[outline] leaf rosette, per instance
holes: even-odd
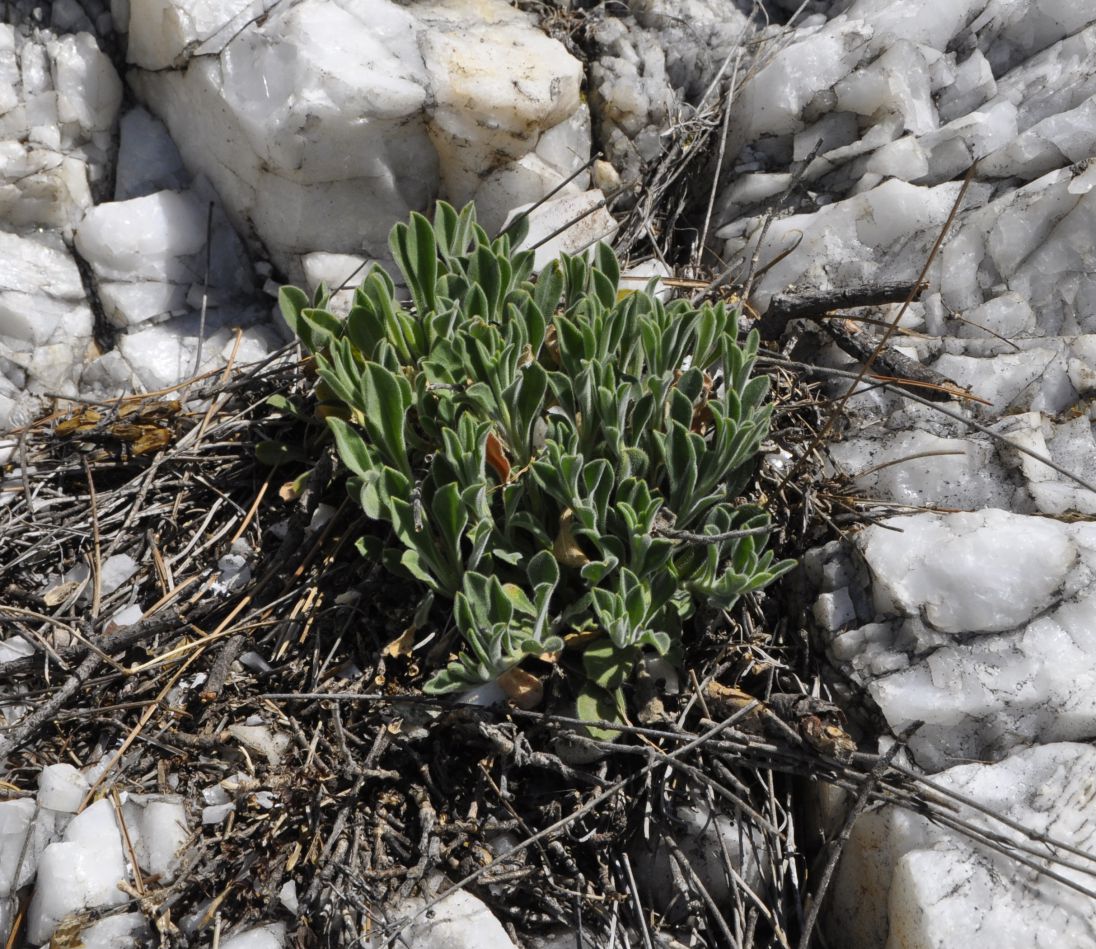
[[[388,243],[411,299],[406,306],[386,270],[375,265],[358,288],[345,320],[328,312],[324,287],[312,298],[290,286],[280,292],[281,313],[314,359],[328,405],[325,418],[348,472],[347,487],[368,517],[389,525],[388,541],[361,540],[359,549],[449,603],[464,645],[455,659],[428,679],[428,692],[452,693],[500,679],[531,657],[558,657],[580,642],[574,668],[579,711],[590,719],[624,714],[623,688],[641,656],[651,652],[680,661],[682,625],[702,601],[727,608],[744,594],[764,588],[793,565],[764,550],[764,533],[740,534],[769,524],[765,511],[739,501],[771,419],[767,378],[751,376],[759,344],[756,332],[739,339],[738,315],[721,304],[662,303],[653,280],[642,292],[620,292],[620,263],[604,243],[587,258],[563,256],[533,277],[533,252],[520,249],[521,227],[492,240],[476,222],[474,211],[439,203],[433,223],[419,213],[394,228]],[[680,544],[663,527],[714,537],[706,544]]]

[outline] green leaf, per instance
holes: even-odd
[[[620,731],[591,723],[602,722],[625,724],[621,711],[623,704],[623,698],[618,692],[614,694],[587,681],[580,688],[576,697],[576,715],[586,723],[583,728],[589,737],[604,741],[614,741],[621,735]]]
[[[551,320],[559,305],[564,286],[564,279],[562,269],[557,261],[554,261],[540,271],[534,290],[533,299],[540,312],[546,320]]]
[[[359,536],[353,544],[361,556],[370,560],[380,560],[382,552],[383,546],[381,539],[372,535],[367,534]]]
[[[278,393],[276,393],[266,398],[265,403],[276,411],[297,416],[299,412],[295,404],[287,397]]]
[[[255,447],[256,458],[262,464],[274,467],[284,464],[306,460],[304,452],[297,448],[278,441],[269,440],[257,443]]]
[[[410,385],[405,378],[397,375],[379,364],[367,363],[359,382],[359,392],[365,417],[365,424],[371,438],[385,454],[387,462],[410,478],[411,466],[407,453],[404,428],[407,413],[412,401]]]
[[[298,337],[309,352],[316,352],[311,343],[311,333],[301,317],[302,311],[309,306],[311,301],[304,291],[294,286],[284,286],[279,289],[278,300],[280,311],[291,331]]]
[[[693,547],[652,535],[665,517],[683,528],[710,533],[767,523],[764,511],[732,502],[745,491],[772,415],[767,378],[751,375],[761,339],[755,331],[737,343],[739,314],[721,304],[693,307],[685,298],[666,305],[652,295],[657,285],[619,297],[620,263],[606,244],[587,255],[563,256],[532,277],[533,252],[516,250],[520,227],[492,239],[476,221],[475,210],[438,203],[431,223],[417,213],[392,229],[389,246],[413,299],[413,308],[400,304],[391,276],[375,265],[359,287],[345,322],[328,312],[326,287],[312,297],[288,287],[278,297],[283,316],[314,360],[329,401],[349,408],[327,422],[347,472],[346,489],[368,516],[390,527],[387,539],[359,538],[358,547],[392,571],[448,598],[465,646],[455,660],[429,678],[431,693],[462,690],[493,679],[528,655],[561,650],[560,631],[597,629],[602,635],[575,663],[558,664],[588,718],[623,721],[623,687],[644,650],[683,660],[682,622],[704,601],[723,606],[772,582],[792,566],[765,550],[762,537]],[[309,423],[288,397],[270,399],[270,410]],[[290,458],[297,449],[268,445],[257,450],[273,462]],[[507,463],[486,463],[489,432],[498,439]],[[703,406],[711,423],[694,430],[694,420]],[[713,377],[724,380],[714,395],[708,390]]]
[[[560,577],[559,564],[550,550],[542,550],[530,560],[527,569],[527,576],[534,588],[544,585],[549,585],[553,587],[559,583]]]
[[[365,442],[357,431],[346,420],[330,415],[326,420],[334,436],[340,457],[350,470],[363,479],[376,472],[377,463]]]
[[[436,491],[431,503],[435,526],[448,548],[451,558],[456,561],[460,560],[461,539],[468,522],[468,513],[461,501],[459,487],[454,481]]]
[[[615,300],[620,278],[620,269],[618,260],[611,247],[606,242],[598,242],[595,251],[595,265],[598,271],[602,273],[609,283],[613,291],[613,300],[605,305],[611,306]]]
[[[586,648],[583,654],[583,666],[588,678],[599,686],[605,689],[614,689],[624,684],[632,671],[637,656],[633,650],[621,650],[608,640],[598,640]]]
[[[325,310],[316,308],[305,308],[300,313],[300,320],[307,327],[310,341],[309,347],[313,352],[317,352],[329,346],[334,340],[342,338],[345,331],[344,323],[333,314]]]

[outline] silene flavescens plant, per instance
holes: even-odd
[[[530,656],[572,669],[579,713],[588,720],[620,720],[625,708],[622,688],[645,652],[680,661],[681,625],[702,601],[724,607],[768,584],[792,565],[763,550],[764,533],[720,539],[719,535],[768,526],[765,511],[737,501],[770,423],[766,378],[750,378],[758,346],[756,332],[738,342],[737,315],[719,304],[662,303],[652,291],[621,293],[618,260],[603,244],[587,259],[565,255],[533,277],[533,252],[517,249],[521,228],[492,240],[476,222],[474,211],[439,203],[433,222],[416,213],[391,231],[390,247],[410,295],[410,306],[401,303],[390,275],[376,265],[360,285],[345,320],[328,312],[324,287],[312,299],[292,286],[281,290],[280,310],[314,360],[324,397],[338,406],[326,418],[349,476],[348,488],[367,516],[390,526],[387,542],[364,536],[358,548],[451,604],[464,648],[425,685],[428,692],[449,693],[521,674],[520,665]],[[708,543],[681,544],[668,529],[715,537]]]

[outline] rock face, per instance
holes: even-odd
[[[9,23],[0,23],[0,219],[5,229],[28,227],[71,229],[93,202],[93,191],[106,183],[112,151],[112,131],[122,99],[122,83],[112,64],[91,34],[29,36]]]
[[[823,586],[831,586],[816,605],[815,616],[823,628],[827,652],[852,683],[865,690],[895,733],[917,720],[925,723],[909,745],[917,763],[935,771],[972,759],[996,759],[1024,744],[1088,738],[1096,734],[1096,637],[1096,528],[1090,524],[1074,524],[986,509],[974,513],[926,514],[890,519],[856,536],[856,567],[841,569],[839,556],[816,555],[811,565]]]
[[[1014,860],[914,814],[887,808],[866,814],[855,824],[843,872],[837,879],[832,899],[830,944],[838,949],[891,949],[910,946],[1035,946],[1090,945],[1096,938],[1096,916],[1091,897],[1018,864]],[[1089,745],[1049,744],[1023,751],[998,764],[957,766],[936,779],[943,788],[970,798],[1037,835],[1044,834],[1058,843],[1091,852],[1095,843],[1089,818],[1096,753]],[[955,815],[971,822],[983,833],[996,835],[1008,845],[1033,846],[1033,839],[973,808],[959,804]],[[1083,870],[1036,856],[1033,863],[1060,875],[1083,890],[1091,890],[1091,876]],[[1035,851],[1047,855],[1047,848],[1035,845]]]
[[[910,742],[912,761],[942,782],[1037,830],[1052,825],[1083,850],[1091,846],[1081,821],[1093,751],[1073,742],[1096,738],[1092,531],[1082,519],[1096,514],[1096,452],[1091,404],[1096,367],[1096,262],[1092,111],[1096,96],[1096,7],[1060,2],[856,0],[832,10],[808,7],[796,30],[764,54],[733,104],[726,147],[728,179],[716,202],[724,260],[730,267],[756,256],[763,268],[752,302],[763,313],[774,294],[916,280],[957,202],[969,167],[977,161],[920,300],[905,312],[895,346],[978,399],[951,401],[949,418],[898,395],[866,389],[848,400],[849,425],[830,452],[836,471],[852,480],[846,493],[872,501],[885,520],[807,557],[805,573],[815,591],[810,622],[832,666],[831,686],[871,735],[925,722]],[[1021,868],[893,808],[884,808],[858,821],[839,870],[828,929],[831,945],[862,947],[1087,944],[1096,920],[1089,901],[1052,880],[1025,876]],[[795,328],[800,345],[832,369],[859,368],[826,337]],[[789,191],[763,238],[763,211]],[[863,314],[888,321],[898,316],[893,305]],[[850,383],[840,379],[826,392],[842,396]]]
[[[589,125],[579,101],[582,65],[503,0],[400,4],[386,0],[310,0],[297,4],[278,4],[266,12],[255,2],[193,4],[182,0],[134,0],[130,10],[128,55],[135,91],[166,124],[189,167],[212,180],[239,230],[266,248],[274,262],[296,280],[304,276],[300,256],[313,251],[386,256],[388,229],[412,210],[427,209],[439,195],[459,205],[476,198],[487,227],[498,228],[511,207],[538,199],[584,162],[589,152]]]

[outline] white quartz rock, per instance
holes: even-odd
[[[483,180],[475,194],[477,221],[491,234],[499,233],[512,209],[529,205],[555,190],[561,181],[561,175],[535,153],[531,153],[499,169]],[[582,194],[581,190],[574,184],[569,184],[557,193],[568,197]]]
[[[133,558],[126,554],[116,554],[106,559],[101,565],[100,582],[100,592],[103,597],[112,593],[137,572],[139,566]]]
[[[84,136],[96,132],[108,132],[114,123],[122,100],[122,83],[108,57],[100,50],[94,37],[89,32],[61,37],[48,45],[57,100],[57,118],[62,126],[75,122]]]
[[[770,268],[755,287],[756,304],[763,310],[773,294],[793,285],[823,288],[874,283],[915,278],[955,200],[959,186],[951,183],[925,189],[897,180],[891,180],[863,193],[820,209],[812,214],[799,214],[773,220],[764,239],[760,260],[774,260],[799,241],[795,251]],[[758,219],[726,226],[718,236],[728,238],[725,257],[749,260],[763,223]]]
[[[23,237],[0,231],[0,348],[0,430],[16,423],[12,412],[20,411],[32,417],[35,411],[31,401],[19,392],[49,392],[75,394],[74,378],[85,357],[92,336],[93,318],[85,297],[78,270],[70,255],[54,244],[49,234],[32,237]]]
[[[604,207],[604,197],[600,191],[593,190],[575,195],[559,195],[542,204],[527,215],[528,233],[521,245],[522,248],[535,248],[534,270],[538,271],[565,252],[573,255],[589,248],[599,241],[609,241],[619,225]],[[508,219],[507,225],[523,212],[520,208]]]
[[[673,277],[673,272],[669,267],[660,261],[653,258],[625,268],[621,273],[619,286],[620,292],[636,292],[645,291],[653,281],[655,286],[654,295],[664,302],[668,302],[672,298],[675,291],[673,287],[666,286],[664,280]]]
[[[995,428],[1011,442],[1052,461],[1089,484],[1096,484],[1096,440],[1093,436],[1092,423],[1087,415],[1081,415],[1069,421],[1057,423],[1041,412],[1029,412],[1004,418]],[[1051,466],[1023,452],[1003,452],[1005,460],[1020,471],[1037,510],[1046,514],[1059,515],[1072,511],[1087,514],[1096,514],[1096,493],[1083,487]]]
[[[354,291],[368,273],[370,261],[366,258],[348,254],[341,254],[318,251],[302,256],[302,262],[306,287],[310,295],[314,294],[322,282],[332,294],[328,307],[333,313],[346,314],[352,305]]]
[[[118,341],[118,350],[142,387],[151,392],[175,384],[192,375],[197,352],[199,323],[198,314],[192,313],[123,334]],[[237,353],[237,364],[258,360],[281,345],[274,330],[265,324],[268,313],[253,310],[225,313],[210,311],[203,344],[200,371],[207,371],[223,364],[236,346],[234,327],[243,324],[241,344]]]
[[[139,275],[149,279],[179,279],[184,268],[179,259],[192,256],[200,250],[205,241],[205,216],[199,202],[192,196],[170,191],[164,191],[143,197],[99,205],[87,214],[76,235],[77,247],[86,258],[104,273],[117,277]]]
[[[534,154],[563,177],[569,177],[587,164],[590,150],[591,134],[591,117],[589,107],[584,102],[575,111],[562,121],[541,134],[537,143]],[[585,170],[574,179],[574,185],[581,190],[586,189],[590,182],[590,172]]]
[[[120,123],[120,140],[116,172],[114,201],[123,201],[146,196],[162,191],[175,191],[184,189],[190,182],[177,147],[170,137],[162,122],[141,106],[135,106],[123,116]]]
[[[1072,524],[989,509],[972,514],[920,514],[884,522],[902,530],[901,534],[873,525],[858,536],[856,546],[872,580],[866,588],[854,578],[846,588],[853,599],[874,598],[874,623],[825,633],[829,653],[844,673],[867,690],[892,730],[899,731],[914,720],[926,723],[909,744],[919,764],[937,770],[961,759],[997,757],[1023,742],[1072,740],[1096,734],[1096,642],[1090,633],[1096,628],[1096,528],[1087,523]]]
[[[288,734],[275,730],[264,724],[233,724],[226,729],[230,735],[251,751],[264,755],[272,766],[277,766],[292,743],[292,739]]]
[[[32,798],[18,798],[0,802],[0,899],[5,899],[12,896],[35,877],[40,858],[53,833],[53,820],[43,820]]]
[[[74,33],[56,38],[46,29],[29,34],[6,23],[0,25],[0,217],[7,228],[49,227],[69,231],[92,201],[91,185],[106,176],[111,132],[121,99],[122,84],[113,66],[89,33]]]
[[[385,258],[389,228],[413,209],[426,209],[439,194],[461,205],[476,193],[483,176],[536,150],[543,133],[559,126],[580,110],[581,67],[562,46],[535,28],[528,17],[500,0],[404,5],[382,0],[367,5],[317,0],[277,7],[257,18],[251,5],[149,0],[133,4],[129,59],[138,66],[132,81],[142,99],[165,121],[189,168],[207,174],[241,232],[255,235],[290,279],[301,279],[300,255],[319,251]],[[169,68],[194,53],[185,70]],[[554,165],[555,157],[547,145],[542,160]]]
[[[704,887],[718,905],[725,905],[737,887],[727,876],[726,860],[742,882],[757,892],[761,880],[758,860],[759,846],[745,827],[724,814],[715,812],[707,806],[687,805],[677,810],[675,823],[668,831]],[[630,852],[638,889],[657,911],[680,917],[684,909],[675,884],[675,866],[669,845],[660,835],[652,842],[637,841]]]
[[[907,41],[899,41],[889,45],[885,51],[869,65],[857,70],[834,85],[837,110],[871,117],[881,109],[889,109],[902,117],[904,128],[915,134],[925,133],[937,128],[938,122],[931,95],[930,60],[931,51],[926,51]]]
[[[1060,362],[1057,352],[1048,348],[1037,348],[1019,352],[1002,354],[987,358],[945,353],[934,362],[933,368],[962,387],[971,389],[974,395],[990,403],[995,414],[1027,408],[1047,408],[1053,411],[1065,408],[1064,404],[1047,404],[1047,400],[1040,400],[1046,380],[1044,376]],[[1064,373],[1064,366],[1059,365],[1059,372]]]
[[[5,262],[0,274],[0,345],[22,350],[53,341],[66,316],[77,315],[86,322],[86,335],[91,336],[91,314],[84,300],[84,292],[78,270],[70,255],[44,239],[26,238],[0,231],[0,258]]]
[[[141,946],[148,945],[153,936],[147,921],[141,913],[135,912],[106,917],[91,924],[79,932],[79,939],[83,949],[137,949]]]
[[[70,822],[61,841],[50,844],[43,853],[39,862],[37,882],[27,915],[27,933],[31,943],[40,944],[47,941],[60,921],[71,913],[93,908],[120,904],[129,898],[117,886],[117,882],[128,879],[121,839],[112,803],[104,799],[89,806]]]
[[[75,814],[91,786],[84,775],[70,764],[61,763],[44,767],[39,776],[39,788],[37,800],[40,807],[69,814]]]
[[[867,949],[892,949],[896,946],[954,946],[987,947],[1086,945],[1096,940],[1096,914],[1091,899],[923,817],[891,806],[865,813],[854,826],[834,880],[828,928],[832,944]],[[1096,751],[1086,745],[1062,743],[1021,751],[995,765],[969,764],[936,775],[933,780],[1038,834],[1043,833],[1090,853],[1094,847],[1093,832],[1088,816]],[[1031,846],[1031,839],[962,803],[956,815],[988,833]],[[1058,863],[1036,862],[1089,889],[1092,877]]]
[[[209,290],[205,283],[206,247],[210,208],[195,192],[162,191],[142,197],[98,205],[87,214],[76,233],[77,248],[91,265],[100,281],[100,295],[110,320],[123,327],[188,312],[195,294],[207,293],[214,306],[249,293],[249,269],[239,241],[222,217],[214,212],[213,245],[210,251]]]
[[[290,878],[279,890],[279,901],[291,915],[297,916],[299,911],[299,905],[296,882]]]
[[[536,148],[542,130],[552,129],[579,110],[582,66],[557,42],[532,27],[527,17],[504,3],[487,3],[468,0],[444,3],[426,3],[415,9],[425,28],[418,34],[429,87],[433,93],[428,129],[439,156],[443,191],[458,207],[473,197],[484,171],[498,164],[500,155],[515,160]]]
[[[677,96],[666,70],[666,47],[657,36],[646,31],[630,29],[624,19],[602,18],[591,29],[591,39],[597,44],[598,54],[590,66],[589,87],[590,100],[600,140],[608,160],[627,180],[637,177],[643,164],[657,159],[662,149],[661,133],[668,124],[677,107]]]
[[[182,64],[190,52],[229,28],[242,26],[246,17],[260,16],[264,11],[262,3],[255,0],[198,0],[184,5],[165,0],[129,0],[127,57],[129,62],[149,70],[159,70]]]
[[[807,32],[799,42],[790,43],[774,55],[743,89],[733,108],[732,128],[740,142],[752,141],[764,135],[785,134],[798,131],[805,126],[804,110],[818,97],[833,93],[835,86],[852,72],[869,54],[868,41],[873,37],[873,29],[859,20],[838,18],[819,30]]]
[[[286,933],[284,923],[272,923],[251,929],[223,940],[219,943],[223,949],[281,949],[285,944]]]
[[[1037,326],[1037,316],[1025,299],[1015,292],[1007,292],[960,314],[961,322],[956,328],[956,335],[963,337],[980,338],[999,338],[1012,339],[1033,334]]]
[[[995,457],[994,447],[986,440],[943,438],[924,431],[913,430],[875,438],[849,438],[829,445],[829,454],[853,481],[860,496],[903,504],[975,509],[985,507],[1011,508],[1014,502],[1014,491],[1004,467]]]
[[[858,544],[875,577],[875,598],[879,610],[907,616],[922,615],[933,628],[952,633],[994,632],[1010,629],[1028,621],[1046,609],[1077,559],[1078,551],[1064,525],[989,509],[974,514],[920,515],[900,520],[901,535],[872,526],[858,536]]]
[[[129,795],[122,809],[127,829],[138,862],[145,873],[158,876],[165,882],[171,882],[179,867],[183,848],[189,838],[189,831],[183,798],[172,795]]]
[[[411,949],[514,949],[514,945],[499,922],[481,900],[466,891],[457,890],[450,893],[434,907],[429,915],[420,916],[403,931],[402,937]],[[392,913],[393,919],[412,916],[423,908],[425,901],[419,897],[411,897],[398,905]]]

